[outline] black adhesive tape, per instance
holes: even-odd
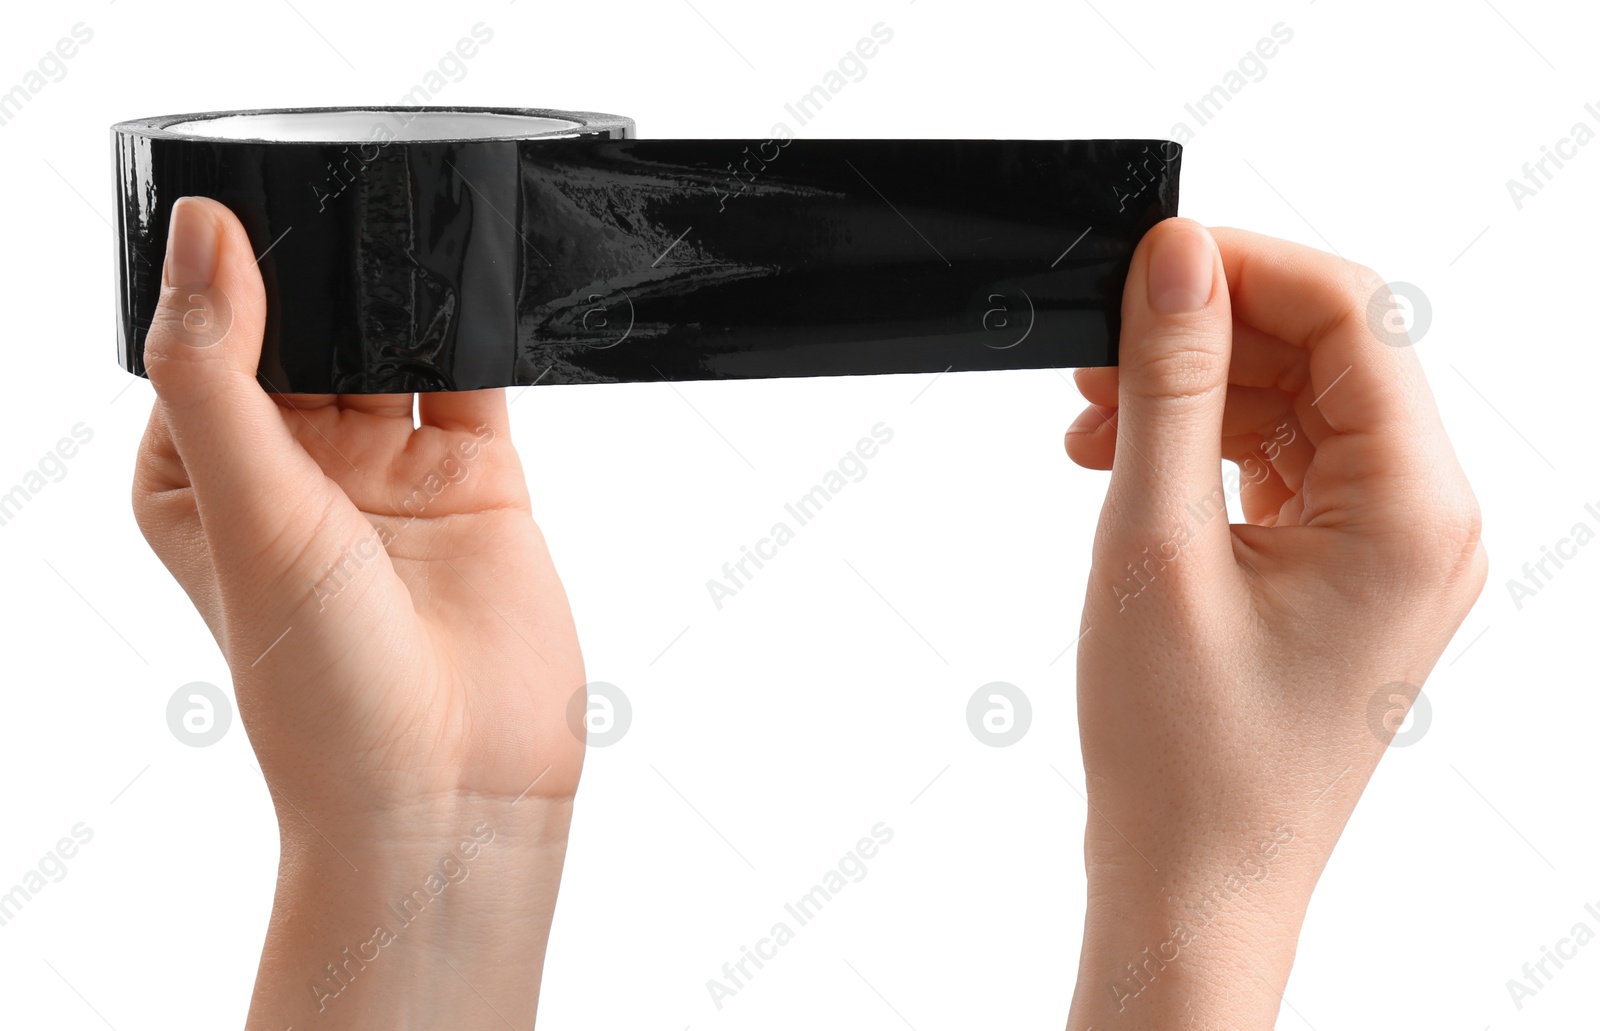
[[[1115,365],[1122,289],[1132,252],[1145,230],[1177,212],[1180,145],[1162,140],[637,140],[628,118],[595,113],[493,108],[369,108],[205,113],[128,121],[113,127],[118,196],[119,357],[124,369],[144,376],[143,344],[158,302],[171,207],[185,194],[215,198],[237,213],[258,255],[269,304],[259,376],[268,390],[309,394],[459,390],[528,384],[753,378]],[[223,332],[228,312],[198,313]]]

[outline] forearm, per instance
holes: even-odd
[[[251,1031],[364,1028],[525,1028],[533,1026],[544,956],[564,858],[571,802],[530,796],[515,803],[500,799],[458,799],[372,820],[325,821],[288,806],[280,816],[282,851],[277,891],[247,1025]]]

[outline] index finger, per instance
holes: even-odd
[[[1389,334],[1375,334],[1370,321],[1376,298],[1388,301],[1387,283],[1371,269],[1313,248],[1233,228],[1213,229],[1221,254],[1236,319],[1308,353],[1310,386],[1316,409],[1336,433],[1363,433],[1416,425],[1418,415],[1433,408],[1418,402],[1429,397],[1420,365],[1408,346],[1396,346]]]

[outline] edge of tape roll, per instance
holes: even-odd
[[[305,393],[411,392],[559,383],[758,378],[1115,365],[1122,287],[1134,246],[1150,226],[1177,213],[1181,146],[1164,140],[639,140],[625,116],[541,109],[374,107],[215,112],[123,121],[112,128],[117,182],[119,361],[143,376],[143,345],[159,299],[170,207],[185,194],[215,198],[238,214],[258,255],[269,304],[259,377],[269,391]],[[215,298],[217,310],[195,312],[201,331],[221,339],[230,326],[226,298]]]

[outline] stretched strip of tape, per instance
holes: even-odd
[[[158,302],[170,208],[184,194],[215,198],[240,216],[258,255],[269,303],[259,378],[278,392],[362,393],[458,390],[530,384],[792,377],[1115,365],[1123,283],[1133,250],[1145,230],[1177,212],[1180,146],[1162,140],[639,140],[630,119],[594,113],[518,109],[372,108],[207,113],[130,121],[113,126],[118,198],[119,357],[124,369],[143,375],[143,344]]]

